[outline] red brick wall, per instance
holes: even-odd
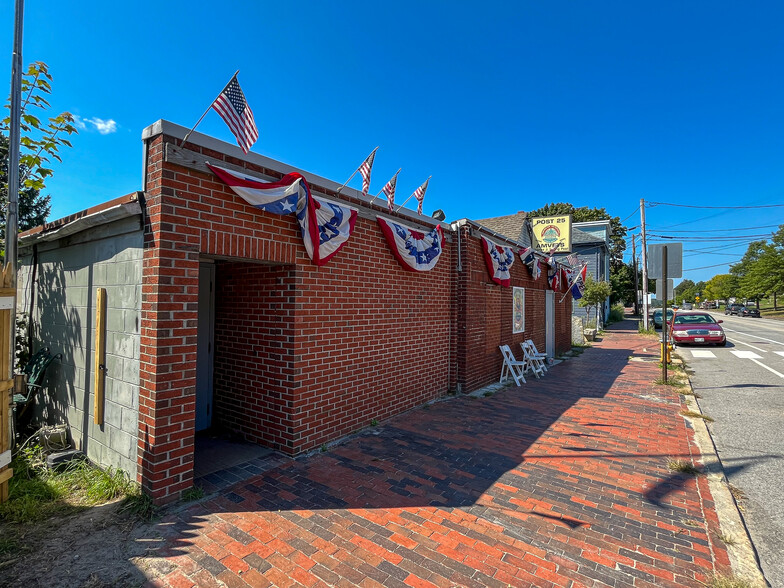
[[[292,385],[295,373],[294,354],[294,309],[295,275],[294,266],[277,266],[232,262],[219,262],[216,266],[216,288],[213,414],[212,423],[214,427],[241,434],[245,440],[278,448],[289,446],[292,407],[294,400]]]
[[[215,366],[216,421],[243,434],[247,438],[293,455],[314,448],[436,398],[460,386],[467,392],[497,380],[501,368],[500,343],[514,345],[530,337],[544,350],[544,277],[534,284],[521,261],[512,266],[513,285],[526,287],[526,333],[512,335],[511,289],[490,283],[478,239],[464,230],[461,253],[462,271],[457,272],[457,239],[447,243],[437,267],[427,273],[405,272],[393,257],[375,219],[358,218],[352,239],[326,266],[316,267],[307,256],[295,217],[270,214],[251,207],[211,174],[163,161],[166,137],[158,136],[149,141],[142,317],[139,460],[139,480],[158,503],[170,500],[192,485],[199,257],[203,255],[217,259]],[[556,306],[558,350],[568,349],[570,337],[569,298]],[[243,165],[242,161],[190,144],[205,159]],[[249,172],[279,178],[281,173],[245,164]],[[312,184],[313,191],[334,197],[334,193]]]
[[[217,325],[215,401],[222,422],[237,426],[249,438],[295,455],[445,394],[457,379],[453,348],[452,247],[448,242],[437,268],[423,274],[404,271],[393,257],[375,220],[359,218],[351,241],[325,266],[318,268],[307,257],[294,216],[272,215],[249,206],[212,175],[163,161],[165,137],[158,136],[150,140],[146,197],[145,281],[142,308],[142,366],[139,456],[140,481],[157,502],[169,501],[192,484],[198,266],[200,254],[218,258],[218,281],[227,287],[226,299],[217,288],[217,308],[223,310]],[[259,371],[256,389],[240,368],[230,375],[232,362],[239,362],[247,349],[225,311],[233,305],[244,313],[254,311],[253,287],[263,288],[258,301],[262,313],[271,311],[274,296],[284,297],[287,336],[280,357],[275,358],[272,343],[259,346],[266,360],[278,362],[282,378],[275,389],[266,387],[275,373]],[[248,337],[276,339],[265,319],[242,316]],[[213,161],[243,162],[194,145],[187,146]],[[277,272],[284,271],[284,280],[291,288],[282,296],[268,280]],[[278,265],[270,270],[232,262],[246,260]],[[249,172],[280,178],[280,173],[248,165]],[[236,394],[243,386],[252,395],[243,402],[237,401]],[[242,406],[244,424],[232,406]],[[313,185],[314,191],[334,195]]]
[[[517,257],[511,269],[511,287],[500,286],[491,281],[483,254],[481,237],[471,236],[468,225],[461,228],[461,248],[462,270],[458,275],[460,307],[467,310],[458,314],[457,361],[460,366],[458,381],[464,391],[470,391],[498,381],[502,364],[502,358],[498,345],[508,344],[518,359],[523,359],[519,343],[526,339],[532,339],[540,351],[545,352],[545,292],[549,289],[544,271],[538,280],[534,281],[525,265]],[[556,354],[568,350],[571,346],[570,324],[571,308],[571,296],[560,302],[563,293],[556,293],[555,303],[556,327]],[[513,287],[525,287],[525,332],[513,334],[512,315],[512,299]],[[504,245],[503,241],[497,239],[498,245]]]

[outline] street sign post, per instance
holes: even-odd
[[[666,245],[667,249],[667,259],[666,278],[682,278],[682,267],[683,247],[683,243],[667,243],[665,244],[648,245],[648,274],[649,278],[655,278],[659,279],[665,277],[662,264],[663,250]]]

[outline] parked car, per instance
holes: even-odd
[[[758,308],[751,308],[746,306],[742,306],[738,312],[738,316],[745,317],[753,317],[760,318],[761,314]]]
[[[661,329],[663,324],[662,317],[662,309],[656,309],[652,315],[652,319],[655,329]],[[667,310],[667,322],[671,321],[674,315],[674,311],[669,307]]]
[[[738,315],[740,309],[744,306],[740,304],[728,304],[725,308],[725,315]]]
[[[723,321],[714,319],[709,313],[701,311],[681,311],[675,314],[670,324],[670,331],[673,342],[677,345],[689,344],[702,345],[712,345],[725,346],[727,341],[723,329],[720,325]]]
[[[693,304],[688,302],[684,302],[681,307],[682,310],[693,310]]]

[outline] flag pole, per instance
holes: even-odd
[[[400,205],[396,211],[396,212],[400,210],[414,195],[416,193],[416,189],[413,193]],[[428,177],[426,181],[427,183],[432,177],[432,175]]]
[[[377,151],[380,146],[377,146],[365,160],[358,167],[344,183],[344,184],[340,186],[336,192],[336,194],[339,194],[343,188],[347,185],[360,169],[365,162],[370,157]]]
[[[215,102],[215,99],[214,99],[195,124],[186,134],[181,143],[181,147],[184,148],[185,143],[189,137],[210,110]],[[224,87],[218,95],[222,94],[225,90],[237,76],[240,70],[237,70],[228,83]]]
[[[372,204],[375,199],[379,197],[379,196],[383,191],[384,188],[382,188],[382,190],[378,193],[370,200],[369,204]],[[397,176],[402,170],[402,167],[394,174],[393,178]],[[385,186],[386,188],[386,183]]]

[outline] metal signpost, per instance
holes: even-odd
[[[662,378],[663,382],[667,383],[668,339],[667,309],[669,278],[682,278],[682,265],[683,243],[668,243],[649,246],[648,257],[650,277],[661,279],[662,290],[664,290],[662,314],[662,329],[661,350]],[[657,298],[659,288],[657,284]]]

